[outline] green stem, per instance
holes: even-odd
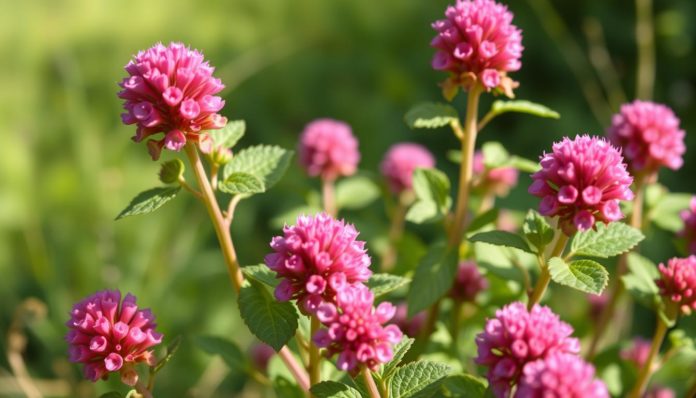
[[[311,339],[316,333],[319,329],[321,325],[320,322],[316,316],[311,316],[311,328],[309,346],[309,367],[310,386],[319,383],[321,378],[320,371],[320,364],[321,358],[319,348]]]
[[[397,253],[396,246],[402,236],[403,232],[407,207],[405,195],[401,194],[397,199],[396,205],[392,214],[392,219],[388,235],[389,245],[383,257],[381,264],[382,273],[393,269],[397,259]]]
[[[456,358],[458,357],[457,352],[459,332],[460,327],[462,318],[463,302],[459,300],[454,300],[453,306],[451,310],[452,311],[451,316],[450,332],[452,340],[451,345]]]
[[[655,76],[655,58],[654,31],[652,7],[652,0],[635,0],[636,14],[636,40],[638,51],[638,67],[636,79],[636,98],[647,100],[652,99]]]
[[[371,374],[370,370],[366,367],[362,367],[361,372],[367,388],[370,398],[381,398],[379,390]]]
[[[668,327],[664,320],[658,316],[657,328],[654,334],[649,355],[643,366],[640,370],[636,383],[629,396],[629,398],[640,398],[646,390],[650,377],[653,372],[653,365],[666,334]]]
[[[529,309],[540,302],[551,280],[551,275],[548,268],[548,261],[545,261],[540,264],[541,268],[541,274],[529,299],[528,308]],[[559,228],[556,233],[557,235],[556,242],[550,255],[547,259],[548,259],[562,255],[569,239],[569,237],[562,231]]]
[[[323,203],[324,209],[326,213],[333,217],[337,217],[337,211],[335,197],[335,188],[333,179],[322,179],[322,193]]]

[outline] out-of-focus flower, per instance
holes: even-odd
[[[477,295],[488,287],[488,282],[486,278],[481,275],[475,262],[471,261],[460,262],[453,286],[450,291],[450,296],[456,300],[469,302],[475,300]]]
[[[644,396],[644,398],[676,398],[676,393],[670,388],[657,386],[648,391]]]
[[[609,301],[609,297],[605,290],[605,292],[599,295],[592,294],[588,294],[586,297],[589,305],[589,315],[593,322],[598,322],[601,315]]]
[[[518,170],[512,167],[508,167],[486,168],[482,151],[476,151],[474,155],[473,169],[474,175],[474,186],[478,191],[491,192],[497,196],[503,197],[507,195],[511,189],[517,185],[518,179]]]
[[[576,355],[558,352],[525,365],[519,387],[514,396],[516,398],[610,398],[609,394],[605,384],[595,377],[595,368]]]
[[[365,285],[357,283],[337,292],[335,304],[325,303],[320,306],[318,316],[327,329],[321,329],[313,336],[313,340],[318,346],[326,349],[327,357],[338,353],[337,368],[355,375],[362,365],[376,371],[379,365],[389,362],[393,357],[393,345],[399,342],[403,334],[395,324],[385,325],[394,315],[397,308],[387,302],[382,302],[375,309],[374,305],[374,296]]]
[[[660,290],[660,294],[666,302],[675,304],[682,314],[690,314],[696,307],[696,256],[693,255],[686,258],[672,258],[666,264],[661,264],[658,266],[661,277],[655,281]]]
[[[634,175],[645,174],[649,175],[658,171],[660,167],[667,167],[673,170],[679,169],[683,163],[682,155],[687,151],[684,141],[685,131],[680,129],[680,122],[671,109],[664,105],[646,101],[637,100],[629,104],[623,104],[619,112],[612,117],[612,124],[607,131],[610,141],[615,145],[623,149],[623,153],[631,171]]]
[[[358,232],[352,224],[347,224],[343,221],[339,221],[324,213],[313,216],[299,216],[295,225],[285,226],[283,230],[284,235],[274,237],[270,245],[274,252],[265,256],[265,263],[272,270],[276,272],[281,281],[275,289],[275,297],[281,301],[297,299],[301,311],[306,314],[314,315],[323,302],[332,302],[339,291],[354,283],[367,281],[371,275],[370,260],[365,248],[365,242],[356,240]]]
[[[620,152],[606,141],[600,138],[583,135],[571,140],[567,138],[554,144],[551,153],[545,153],[540,162],[542,169],[532,175],[534,181],[528,189],[529,193],[542,199],[539,208],[541,214],[552,217],[558,215],[560,227],[567,235],[571,235],[577,231],[591,229],[598,220],[605,223],[620,220],[624,216],[619,207],[619,200],[632,200],[633,194],[629,187],[633,180],[627,171]]]
[[[398,194],[412,189],[413,171],[418,168],[432,168],[435,164],[435,159],[427,149],[421,145],[407,142],[393,145],[386,153],[380,167],[381,172],[387,180],[389,187],[393,193]]]
[[[223,128],[227,122],[226,118],[217,113],[223,108],[225,102],[217,95],[225,87],[220,80],[212,76],[214,70],[199,51],[193,50],[181,43],[171,43],[168,47],[159,43],[149,49],[140,52],[124,67],[129,75],[118,84],[123,88],[117,95],[125,100],[124,107],[126,112],[122,114],[122,123],[138,125],[133,140],[139,142],[158,133],[165,133],[164,137],[158,140],[153,138],[148,140],[147,145],[153,160],[157,160],[163,148],[178,151],[189,141],[196,142],[204,153],[211,149],[211,139],[204,131]]]
[[[427,315],[425,311],[421,311],[410,318],[408,316],[408,308],[406,303],[401,303],[396,305],[396,311],[392,322],[400,328],[404,333],[410,337],[416,337],[421,331],[425,321],[426,321]]]
[[[630,362],[638,369],[641,369],[646,363],[648,359],[651,348],[651,341],[641,338],[635,338],[632,343],[630,347],[621,350],[620,355],[623,360]]]
[[[318,119],[308,124],[301,135],[298,149],[299,161],[309,175],[313,177],[319,176],[325,180],[334,180],[341,176],[349,176],[355,173],[360,157],[357,140],[354,136],[349,125],[340,121],[329,119]]]
[[[577,354],[580,350],[580,345],[578,339],[570,337],[573,332],[573,328],[563,321],[546,306],[535,305],[529,312],[522,302],[514,302],[497,311],[495,318],[489,319],[486,323],[484,331],[475,337],[479,352],[475,362],[488,368],[487,377],[496,397],[507,397],[513,385],[518,383],[525,365],[538,359],[542,359],[554,353],[564,353]]]
[[[432,27],[438,32],[431,44],[437,51],[432,61],[432,67],[437,70],[450,71],[450,76],[443,85],[448,97],[456,92],[456,87],[460,86],[468,90],[477,82],[488,91],[494,90],[505,93],[509,97],[513,96],[512,91],[518,84],[506,75],[521,68],[522,44],[522,31],[512,24],[513,15],[506,7],[491,0],[457,0],[455,5],[447,7],[444,19],[433,22]]]
[[[128,293],[121,304],[121,294],[118,290],[98,292],[75,304],[71,312],[71,318],[65,325],[70,329],[65,338],[69,345],[70,361],[84,364],[84,374],[87,379],[94,381],[107,378],[110,372],[119,372],[123,382],[131,386],[135,385],[138,379],[138,375],[134,367],[135,363],[144,362],[151,366],[155,365],[156,360],[150,348],[162,342],[162,335],[155,331],[155,318],[149,309],[138,309],[135,297]]]
[[[684,229],[678,232],[678,236],[684,239],[686,244],[686,249],[689,254],[696,255],[696,196],[691,199],[691,200],[689,209],[682,211],[680,215],[684,223]]]
[[[271,358],[275,353],[274,349],[270,346],[266,344],[262,343],[256,343],[251,347],[250,351],[250,355],[251,361],[255,368],[262,372],[266,372],[267,370],[268,364]]]

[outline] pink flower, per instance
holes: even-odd
[[[577,136],[573,141],[566,137],[560,142],[554,143],[551,153],[545,153],[540,162],[542,169],[532,175],[534,181],[528,190],[529,193],[542,199],[539,208],[540,213],[547,216],[558,216],[560,226],[567,235],[571,235],[578,230],[586,230],[592,228],[598,220],[607,223],[619,220],[624,216],[619,207],[619,200],[632,200],[633,194],[629,187],[633,180],[627,171],[620,152],[603,139],[585,135]]]
[[[331,303],[325,303],[320,311],[324,314],[320,318],[327,329],[320,329],[313,337],[313,341],[320,347],[325,348],[328,358],[338,353],[337,368],[355,375],[363,365],[372,370],[376,370],[380,364],[389,362],[393,357],[393,345],[399,342],[402,337],[402,331],[394,324],[384,326],[394,315],[397,308],[387,302],[383,302],[374,308],[374,296],[364,284],[356,283],[338,292],[336,296],[335,305]]]
[[[275,297],[281,301],[297,299],[301,311],[306,314],[316,314],[322,304],[333,302],[336,294],[350,284],[367,281],[371,275],[370,260],[365,248],[365,242],[356,240],[358,232],[353,225],[334,219],[323,212],[314,216],[299,216],[295,225],[283,227],[284,236],[274,236],[270,245],[274,252],[265,256],[265,262],[269,268],[276,272],[281,281],[275,290]]]
[[[432,168],[435,164],[435,159],[427,149],[421,145],[413,143],[399,143],[391,147],[385,155],[380,166],[381,173],[385,176],[392,192],[398,194],[412,189],[413,171],[418,168]]]
[[[474,301],[477,295],[488,287],[488,282],[486,278],[481,275],[475,262],[471,261],[465,261],[460,263],[455,279],[454,284],[450,291],[450,296],[459,301]]]
[[[410,318],[408,316],[408,308],[406,303],[401,303],[396,305],[396,311],[392,322],[396,325],[407,335],[411,337],[416,337],[421,331],[425,321],[426,321],[427,315],[425,311],[421,311]]]
[[[676,398],[676,393],[671,388],[663,387],[654,387],[649,391],[645,394],[643,398]]]
[[[686,248],[689,254],[696,254],[696,195],[691,200],[690,204],[690,208],[681,212],[681,217],[684,222],[684,229],[678,232],[678,236],[682,238],[686,241]]]
[[[562,320],[547,307],[535,305],[530,312],[522,302],[514,302],[504,307],[496,312],[496,317],[488,320],[483,331],[476,338],[478,349],[477,363],[488,367],[487,377],[496,397],[507,397],[513,385],[517,384],[522,374],[522,370],[526,364],[536,360],[545,358],[549,355],[557,352],[564,353],[577,354],[580,350],[580,345],[578,339],[570,337],[573,332],[573,328]]]
[[[516,398],[609,398],[610,396],[604,383],[600,380],[595,378],[595,368],[576,355],[557,352],[546,357],[529,363],[524,368],[519,387],[514,396]]]
[[[625,349],[621,350],[620,355],[623,360],[630,362],[638,369],[641,369],[646,363],[648,359],[651,348],[651,342],[648,340],[639,337],[634,339],[630,347]]]
[[[341,176],[349,176],[355,173],[360,157],[357,140],[353,135],[349,125],[340,121],[329,119],[318,119],[308,124],[301,135],[298,149],[299,161],[311,177],[319,176],[326,180],[334,180]]]
[[[219,129],[225,126],[227,119],[218,113],[224,105],[224,100],[215,94],[219,93],[224,87],[220,80],[211,76],[214,70],[197,50],[192,50],[181,43],[171,43],[166,47],[160,43],[149,49],[140,52],[124,67],[129,75],[118,84],[123,88],[117,95],[125,101],[124,106],[126,112],[122,114],[122,123],[138,125],[133,141],[138,142],[159,133],[165,133],[164,137],[158,140],[154,139],[148,140],[147,145],[153,160],[157,160],[163,148],[178,151],[189,141],[200,144],[211,137],[203,134],[205,130]]]
[[[690,314],[692,310],[696,309],[696,256],[693,255],[687,258],[673,258],[668,261],[667,265],[659,264],[659,271],[662,278],[655,280],[660,292],[666,302],[675,303],[682,313],[686,314]]]
[[[479,82],[488,91],[495,89],[505,92],[508,96],[512,96],[512,89],[517,85],[506,74],[519,70],[521,66],[520,59],[523,51],[521,30],[512,24],[513,15],[506,7],[491,0],[457,0],[455,5],[447,7],[445,14],[446,18],[433,23],[431,27],[438,32],[430,45],[437,50],[432,61],[432,67],[437,70],[449,71],[451,75],[449,84],[462,84],[466,90],[475,82]]]
[[[609,297],[605,290],[605,292],[599,295],[591,294],[586,295],[586,298],[589,304],[589,315],[593,322],[598,322],[601,315],[609,301]]]
[[[138,375],[134,368],[135,363],[144,362],[153,367],[156,360],[150,348],[162,342],[162,335],[155,331],[155,318],[149,309],[139,310],[134,296],[128,293],[121,304],[121,293],[116,290],[98,292],[75,304],[71,312],[71,318],[65,325],[70,329],[65,338],[69,345],[70,361],[84,363],[84,376],[90,380],[106,379],[110,372],[119,372],[124,383],[133,386],[137,381]]]
[[[683,163],[682,157],[686,149],[684,142],[685,131],[681,130],[679,126],[680,122],[671,109],[664,105],[645,101],[637,100],[632,103],[622,105],[620,112],[613,116],[612,124],[607,131],[608,137],[614,145],[623,148],[623,152],[632,173],[637,175],[642,173],[653,174],[662,166],[675,170],[679,169]]]
[[[508,167],[486,168],[484,162],[483,153],[477,150],[474,155],[473,169],[474,175],[474,185],[476,189],[486,192],[491,192],[498,196],[506,196],[510,189],[514,188],[517,184],[518,178],[518,170],[512,167]]]
[[[249,355],[252,363],[256,369],[260,371],[265,373],[267,370],[268,364],[271,358],[275,353],[274,349],[270,346],[266,344],[262,343],[256,343],[251,347]]]

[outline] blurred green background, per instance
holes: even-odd
[[[228,88],[222,93],[228,103],[222,113],[231,119],[245,119],[248,127],[242,146],[263,142],[294,149],[299,132],[307,122],[320,116],[348,121],[361,143],[361,169],[375,176],[381,156],[392,143],[405,140],[422,142],[437,154],[439,166],[453,178],[457,169],[444,158],[447,150],[458,146],[450,131],[409,131],[402,115],[417,101],[442,101],[437,83],[446,76],[430,69],[431,22],[443,16],[446,0],[240,0],[228,1],[0,0],[0,247],[0,388],[9,388],[6,338],[14,313],[23,300],[34,296],[47,305],[47,318],[30,322],[25,360],[31,374],[40,380],[63,380],[87,397],[108,389],[106,383],[81,383],[77,367],[65,361],[64,324],[72,302],[99,289],[117,288],[137,294],[140,305],[152,308],[166,337],[185,336],[181,351],[157,379],[156,396],[231,396],[244,381],[226,374],[223,366],[195,348],[191,338],[202,333],[228,336],[245,348],[253,340],[240,320],[214,235],[203,209],[185,194],[153,215],[113,220],[136,193],[156,185],[158,164],[151,161],[144,146],[132,143],[133,127],[120,124],[121,101],[115,95],[131,55],[158,42],[181,41],[202,50]],[[634,9],[632,0],[563,1],[529,0],[510,2],[516,24],[524,30],[523,69],[512,76],[521,83],[516,96],[548,105],[562,114],[561,120],[538,119],[523,115],[504,115],[488,126],[479,141],[500,140],[512,153],[534,159],[561,136],[588,133],[601,135],[622,94],[633,99],[635,75]],[[696,3],[691,0],[655,0],[657,63],[655,100],[670,105],[681,119],[691,149],[696,143],[695,86]],[[239,205],[233,231],[242,264],[260,263],[276,227],[269,220],[302,202],[317,183],[306,179],[294,161],[286,177],[271,191]],[[606,71],[598,73],[588,61],[589,48],[597,56],[597,26],[601,27],[617,73],[620,90],[611,90],[608,102],[597,77],[607,78]],[[387,231],[384,205],[375,203],[363,211],[343,214],[360,228],[367,242]],[[674,191],[695,192],[696,158],[689,149],[683,169],[661,173],[661,181]],[[522,176],[519,187],[501,204],[520,211],[537,205],[526,193],[529,177]],[[656,232],[648,256],[657,262],[675,254],[668,235]],[[571,307],[558,309],[582,329],[584,301],[576,301]],[[651,334],[652,321],[648,319],[637,329]],[[260,392],[247,387],[241,396],[259,396]],[[600,93],[590,107],[585,93]],[[461,110],[464,99],[461,95],[454,102]]]

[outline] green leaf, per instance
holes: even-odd
[[[654,280],[659,278],[659,273],[656,265],[646,258],[634,252],[628,254],[627,260],[628,272],[622,277],[622,281],[626,289],[632,297],[645,306],[652,309],[658,308],[659,300],[659,289]]]
[[[408,278],[396,275],[384,273],[380,273],[376,274],[373,274],[367,282],[367,285],[375,296],[378,297],[386,294],[406,285],[411,281]]]
[[[158,361],[156,365],[152,371],[156,374],[171,360],[178,349],[183,338],[179,335],[174,338],[167,346],[165,354],[163,358]]]
[[[220,355],[223,360],[228,366],[233,373],[245,373],[249,368],[249,364],[245,356],[237,345],[231,341],[221,337],[213,336],[199,336],[195,338],[196,344],[205,352],[212,355]]]
[[[114,391],[110,391],[99,396],[99,398],[123,398],[123,396],[120,392]]]
[[[445,396],[452,397],[483,398],[485,395],[487,384],[484,379],[465,373],[461,373],[448,376],[445,379],[442,387],[449,393]]]
[[[363,176],[353,176],[339,181],[336,186],[336,204],[339,209],[347,209],[351,210],[364,208],[375,200],[380,196],[380,189],[370,178]]]
[[[498,208],[493,208],[475,217],[467,227],[467,233],[475,232],[489,225],[494,225],[498,218],[499,212]]]
[[[257,265],[249,265],[241,267],[241,270],[245,277],[250,278],[274,288],[278,285],[279,281],[276,277],[276,273],[269,268],[264,264],[259,264]]]
[[[536,250],[537,253],[542,253],[546,246],[553,240],[554,232],[552,228],[543,216],[534,210],[529,210],[525,218],[523,226],[523,232],[526,238]]]
[[[160,181],[166,184],[170,184],[178,182],[183,176],[185,168],[184,163],[180,159],[176,158],[165,162],[161,165],[159,173],[159,177]]]
[[[680,212],[683,210],[688,209],[692,195],[683,193],[670,193],[661,198],[649,213],[649,219],[659,227],[670,232],[676,232],[683,229],[683,221],[680,216]]]
[[[592,260],[581,260],[573,261],[569,264],[559,257],[554,257],[549,260],[548,265],[552,280],[559,284],[563,285],[588,293],[601,294],[608,282],[609,276],[607,270],[600,264]]]
[[[383,369],[382,376],[383,379],[389,379],[391,376],[397,369],[402,360],[406,354],[412,346],[415,340],[412,338],[405,336],[403,336],[401,341],[394,346],[393,351],[394,352],[392,360],[385,364]]]
[[[314,385],[310,389],[311,393],[317,398],[362,398],[362,397],[359,391],[343,383],[332,381],[323,381]]]
[[[219,130],[209,131],[209,134],[213,140],[216,146],[227,148],[234,147],[237,143],[244,135],[246,128],[245,120],[236,120],[234,121],[228,121],[225,127]]]
[[[571,252],[575,255],[580,255],[603,258],[607,258],[619,255],[631,249],[644,239],[644,235],[639,230],[621,222],[612,222],[608,224],[600,223],[596,223],[596,229],[591,229],[577,233],[573,239],[571,246]]]
[[[522,237],[513,233],[505,231],[496,230],[494,231],[487,231],[476,234],[468,238],[469,241],[474,242],[482,242],[492,244],[492,245],[510,247],[534,254]]]
[[[240,151],[225,167],[223,173],[223,180],[225,180],[233,173],[240,172],[254,175],[263,181],[264,189],[267,190],[277,183],[286,171],[293,153],[280,147],[276,146],[259,145],[246,148]]]
[[[495,116],[505,113],[510,112],[525,113],[540,117],[558,119],[561,115],[557,112],[543,105],[524,100],[513,100],[509,101],[501,100],[497,100],[492,105],[490,112]]]
[[[414,171],[413,178],[413,188],[418,200],[407,212],[406,219],[415,223],[429,222],[441,219],[447,212],[451,206],[450,189],[450,181],[444,173],[434,168],[419,168]]]
[[[266,189],[263,180],[253,174],[242,172],[233,172],[222,181],[219,185],[220,191],[232,194],[252,194],[265,192]]]
[[[126,394],[125,398],[142,398],[142,396],[136,389],[132,389]]]
[[[155,211],[177,195],[181,188],[177,186],[175,187],[161,187],[155,188],[139,193],[121,213],[115,218],[118,220],[130,216],[142,214],[147,214]]]
[[[412,316],[422,310],[427,308],[447,293],[452,286],[457,269],[458,263],[457,251],[451,249],[442,241],[431,246],[428,252],[421,260],[415,271],[408,293],[407,299],[409,316]]]
[[[510,157],[510,155],[501,143],[497,142],[487,142],[482,145],[482,150],[484,162],[485,167],[489,169],[499,167],[505,164],[506,160],[507,162]]]
[[[406,114],[405,117],[406,124],[411,128],[429,128],[429,129],[441,127],[448,125],[453,122],[458,120],[459,116],[455,108],[447,104],[426,102],[418,104],[410,109]]]
[[[279,351],[295,333],[298,325],[298,315],[293,305],[289,302],[278,302],[263,285],[253,280],[248,280],[240,291],[238,301],[241,316],[252,333],[262,341]]]
[[[273,379],[273,388],[278,398],[306,398],[306,395],[298,385],[290,381],[286,377],[278,376]]]
[[[444,217],[444,214],[439,209],[436,203],[431,201],[418,201],[409,208],[406,214],[405,219],[410,222],[418,224],[433,222],[438,221]]]
[[[502,163],[501,167],[512,167],[520,171],[527,173],[535,173],[541,169],[540,163],[524,158],[513,155],[503,164]]]
[[[449,367],[441,363],[426,361],[418,361],[406,365],[402,367],[398,368],[391,379],[390,388],[390,398],[424,398],[431,397],[443,382],[449,371]]]

